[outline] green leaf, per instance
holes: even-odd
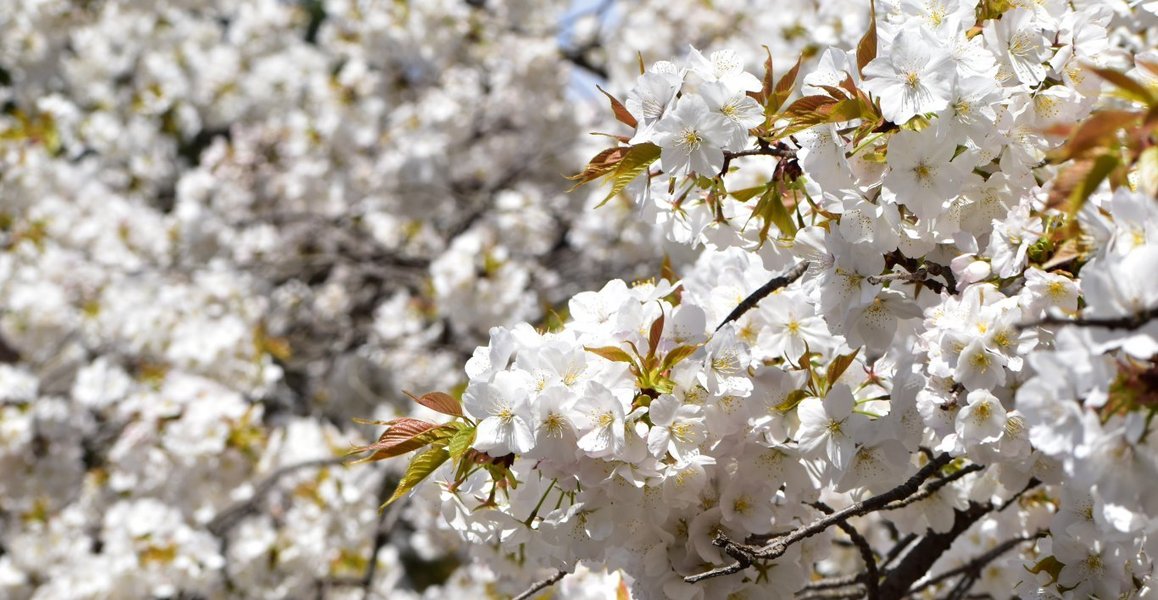
[[[854,361],[859,352],[859,348],[848,354],[837,356],[829,365],[827,370],[826,377],[827,382],[830,388],[840,377]]]
[[[476,427],[467,427],[457,431],[450,439],[447,449],[451,457],[457,459],[463,456],[471,447],[475,439],[476,431]]]
[[[407,392],[403,392],[408,396],[418,403],[440,413],[452,416],[459,417],[463,416],[462,408],[460,402],[456,399],[448,394],[441,392],[430,392],[418,398]]]
[[[1056,582],[1064,564],[1057,560],[1055,556],[1050,555],[1042,559],[1032,567],[1022,567],[1032,574],[1038,574],[1042,572],[1049,574],[1054,582]]]
[[[774,408],[782,413],[786,413],[792,410],[804,399],[811,395],[806,390],[798,389],[788,393],[783,401]]]
[[[617,347],[590,347],[584,346],[585,350],[608,360],[615,362],[623,362],[631,364],[635,362],[631,356],[625,351]]]
[[[578,182],[567,191],[573,191],[585,184],[613,172],[625,155],[627,148],[618,146],[599,151],[584,167],[582,172],[567,177],[567,179]]]
[[[767,240],[770,225],[775,224],[784,237],[791,237],[797,232],[796,226],[786,208],[783,201],[782,187],[777,180],[766,190],[754,210],[753,215],[757,215],[765,220],[760,235],[761,242]]]
[[[644,143],[629,147],[626,153],[616,166],[615,170],[610,175],[612,182],[612,188],[605,199],[598,206],[603,206],[622,191],[632,181],[642,173],[646,172],[647,168],[660,157],[661,151],[659,147],[650,143]]]
[[[665,371],[695,353],[699,347],[698,345],[682,345],[674,348],[664,357],[661,370]]]
[[[413,489],[447,460],[451,457],[445,448],[433,448],[416,456],[409,465],[398,486],[390,497],[380,508],[381,510]]]
[[[740,202],[745,202],[763,193],[767,187],[767,185],[761,185],[735,191],[728,194]]]
[[[862,71],[867,64],[876,58],[877,54],[877,36],[875,6],[875,0],[870,0],[870,24],[868,30],[858,43],[856,55],[858,71]]]
[[[1105,154],[1094,159],[1090,169],[1069,196],[1067,211],[1071,218],[1075,217],[1089,197],[1120,163],[1120,159],[1116,155]]]

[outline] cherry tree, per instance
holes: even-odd
[[[442,0],[383,2],[340,0],[38,0],[0,10],[0,597],[20,598],[553,597],[1149,597],[1155,512],[1150,497],[1158,295],[1154,230],[1158,164],[1154,133],[1158,75],[1154,2],[998,0],[787,2]]]
[[[1155,507],[1147,490],[1158,464],[1151,438],[1158,307],[1158,250],[1152,232],[1158,209],[1157,64],[1152,47],[1153,7],[1099,4],[901,1],[870,3],[865,34],[853,45],[816,49],[793,64],[767,49],[760,74],[733,48],[686,52],[640,67],[624,102],[608,94],[611,112],[627,130],[574,177],[580,184],[608,181],[607,201],[626,196],[674,242],[700,249],[693,265],[630,285],[618,279],[569,299],[569,321],[495,328],[465,366],[469,381],[461,397],[435,391],[415,399],[445,418],[388,420],[378,441],[360,449],[371,462],[415,452],[388,505],[416,490],[415,501],[441,505],[444,517],[502,577],[508,591],[524,599],[589,569],[618,569],[634,598],[1150,597]]]

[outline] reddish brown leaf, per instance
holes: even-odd
[[[1105,144],[1111,143],[1119,130],[1132,125],[1140,120],[1141,116],[1139,112],[1119,110],[1109,110],[1094,113],[1078,126],[1067,143],[1049,156],[1055,163],[1075,158],[1089,157],[1092,151]]]
[[[782,107],[795,88],[797,77],[804,57],[802,53],[793,67],[778,80],[766,106],[766,114],[774,113]]]
[[[650,328],[648,341],[649,343],[649,357],[654,356],[659,344],[665,324],[665,317],[661,309],[661,314],[653,323]]]
[[[354,462],[372,462],[401,455],[426,445],[430,441],[422,435],[436,428],[438,424],[411,418],[400,418],[382,434],[376,443],[356,448],[350,451],[349,455],[367,452],[374,452],[369,456]]]
[[[813,113],[822,107],[828,105],[834,104],[838,101],[828,96],[818,95],[804,96],[795,101],[783,111],[786,117],[797,117]]]
[[[635,129],[638,123],[634,117],[620,101],[600,86],[596,86],[608,99],[615,117],[621,122]]]
[[[1116,87],[1129,99],[1145,104],[1149,106],[1155,104],[1155,99],[1153,95],[1145,86],[1136,80],[1125,74],[1111,69],[1102,68],[1090,65],[1086,65],[1090,70]]]
[[[576,189],[584,184],[595,180],[614,171],[618,164],[626,155],[629,148],[623,147],[614,147],[603,150],[593,157],[584,168],[582,172],[567,177],[567,179],[579,182],[570,189]]]
[[[875,0],[870,0],[870,24],[868,30],[859,42],[857,46],[857,61],[858,71],[863,71],[863,68],[877,56],[877,35],[875,13]]]
[[[585,350],[613,362],[623,362],[631,364],[636,363],[626,351],[616,347],[588,347],[584,346]]]
[[[462,408],[460,402],[451,395],[441,392],[431,392],[419,397],[414,397],[411,393],[405,392],[407,395],[418,403],[440,413],[452,416],[463,416]]]

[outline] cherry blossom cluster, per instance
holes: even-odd
[[[608,94],[615,118],[630,128],[573,178],[580,182],[609,181],[612,198],[629,196],[642,220],[656,223],[669,241],[695,248],[697,260],[679,272],[629,285],[620,279],[570,298],[563,323],[494,328],[465,366],[469,381],[461,395],[425,395],[418,401],[452,418],[444,423],[395,419],[370,450],[375,461],[419,449],[393,499],[417,487],[416,501],[441,505],[444,518],[506,582],[506,592],[539,591],[582,565],[622,570],[635,598],[658,598],[899,597],[1150,597],[1158,508],[1146,488],[1158,473],[1153,417],[1158,410],[1158,150],[1155,143],[1158,79],[1154,4],[897,0],[874,2],[859,42],[815,49],[795,63],[769,51],[763,65],[723,46],[644,66],[621,100]]]
[[[583,210],[598,200],[566,195],[563,174],[581,165],[581,138],[603,118],[572,97],[570,74],[577,69],[561,52],[559,38],[571,2],[406,2],[181,0],[171,1],[17,2],[0,10],[0,540],[0,598],[289,597],[408,597],[474,594],[495,577],[479,566],[457,572],[460,544],[429,506],[413,505],[383,516],[375,510],[401,474],[401,464],[361,470],[338,466],[346,452],[373,432],[351,418],[430,414],[411,407],[401,390],[452,387],[465,380],[460,367],[491,326],[543,318],[550,306],[615,274],[634,277],[662,258],[662,237],[624,208],[618,221]],[[618,576],[591,573],[591,584],[614,590]]]

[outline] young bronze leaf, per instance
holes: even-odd
[[[398,486],[390,497],[379,509],[383,509],[413,489],[447,460],[450,456],[445,448],[436,447],[418,455],[411,461]]]
[[[603,206],[622,191],[632,181],[647,170],[648,166],[660,157],[661,151],[659,147],[650,143],[644,143],[629,147],[626,153],[616,166],[615,170],[610,176],[613,183],[612,188],[606,197],[598,206]]]
[[[831,387],[840,377],[854,361],[859,352],[859,348],[848,354],[839,355],[831,362],[827,370],[826,376],[827,384]]]
[[[632,357],[625,351],[619,348],[610,346],[604,347],[590,347],[584,346],[585,350],[608,360],[615,362],[622,362],[634,364]]]
[[[766,114],[776,113],[785,103],[795,87],[796,81],[804,56],[802,54],[791,69],[777,81],[774,92],[769,99],[769,103],[766,107]]]
[[[870,0],[870,22],[869,27],[865,34],[858,43],[856,53],[858,70],[863,72],[863,68],[877,56],[877,35],[875,11],[875,0]]]
[[[582,172],[567,177],[567,179],[578,182],[570,191],[576,189],[584,184],[597,179],[612,172],[627,152],[628,148],[624,147],[613,147],[604,150],[595,155],[584,167]]]
[[[611,107],[616,119],[634,129],[638,124],[635,118],[619,100],[601,87],[597,85],[597,89],[605,95],[609,100]]]
[[[1089,169],[1076,187],[1071,192],[1068,201],[1067,212],[1073,219],[1081,209],[1087,199],[1097,188],[1121,163],[1117,156],[1108,154],[1097,157],[1092,162]]]
[[[662,370],[666,370],[676,365],[683,360],[695,353],[699,346],[695,345],[682,345],[672,349],[664,358],[662,365]]]
[[[406,394],[418,403],[437,412],[448,415],[458,417],[463,416],[461,404],[458,400],[448,394],[441,392],[431,392],[417,398],[407,392]]]
[[[791,118],[814,114],[819,109],[825,106],[834,104],[838,101],[828,96],[820,95],[813,95],[800,98],[795,101],[784,110],[784,116]]]
[[[401,455],[426,445],[431,441],[424,435],[436,428],[438,424],[411,418],[401,418],[383,432],[377,442],[351,450],[348,454],[351,455],[366,452],[374,452],[369,456],[359,459],[354,463],[373,462]]]
[[[767,57],[764,63],[764,73],[761,90],[754,93],[748,92],[756,101],[762,105],[766,105],[774,90],[774,78],[773,59],[769,47],[764,45]]]
[[[1127,99],[1151,106],[1158,102],[1152,93],[1142,84],[1126,74],[1110,69],[1087,65],[1088,68],[1100,77],[1114,85],[1120,92]]]
[[[1091,152],[1104,145],[1114,142],[1118,131],[1135,123],[1142,117],[1138,112],[1118,110],[1109,110],[1095,113],[1088,118],[1076,129],[1067,143],[1056,151],[1050,154],[1050,159],[1056,162],[1089,156]]]
[[[654,356],[655,352],[658,347],[664,327],[665,321],[665,315],[661,312],[660,316],[654,321],[650,328],[648,341],[649,343],[649,357]]]

